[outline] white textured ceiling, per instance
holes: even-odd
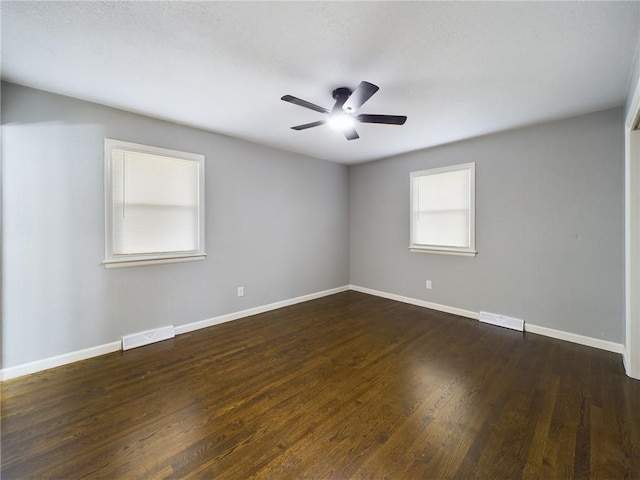
[[[640,2],[142,2],[2,2],[2,78],[12,82],[173,121],[328,160],[351,164],[539,122],[623,105],[627,93],[631,68],[638,44],[640,20]],[[358,112],[408,115],[405,126],[357,125],[361,139],[350,141],[325,126],[295,132],[288,127],[321,119],[319,113],[280,101],[281,95],[290,94],[329,108],[333,105],[332,90],[340,86],[354,87],[363,79],[381,88]]]

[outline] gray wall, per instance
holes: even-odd
[[[474,139],[349,168],[146,117],[11,84],[2,83],[3,158],[3,368],[116,341],[120,336],[169,324],[180,325],[353,283],[360,286],[473,311],[483,310],[522,318],[529,323],[620,343],[624,337],[624,134],[621,108]],[[103,137],[108,137],[205,154],[207,159],[207,261],[109,270],[103,268]],[[409,171],[473,161],[477,163],[477,258],[408,253]],[[245,285],[246,297],[236,298],[236,286]],[[433,290],[425,290],[425,279],[433,280]]]
[[[481,310],[521,318],[532,324],[620,343],[624,340],[624,137],[622,108],[492,135],[352,167],[350,171],[351,261],[351,284],[477,312]],[[473,258],[409,252],[409,172],[423,169],[476,161],[477,256]],[[425,279],[433,280],[433,290],[425,290]]]
[[[349,284],[348,167],[280,151],[231,138],[11,84],[2,83],[2,99],[4,183],[4,315],[3,320],[4,368],[119,340],[122,335],[171,324],[180,325]],[[206,261],[189,263],[106,270],[101,263],[104,255],[103,174],[103,137],[204,154],[206,158]],[[236,298],[236,286],[245,286],[245,297]]]

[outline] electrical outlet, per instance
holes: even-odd
[[[243,297],[244,295],[244,288],[245,287],[241,286],[237,288],[237,296],[239,297]]]
[[[426,280],[426,289],[432,289],[432,281],[430,280]]]

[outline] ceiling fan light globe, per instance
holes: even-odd
[[[329,127],[335,130],[345,131],[346,130],[354,127],[355,123],[355,119],[349,115],[343,114],[336,115],[332,115],[327,123]]]

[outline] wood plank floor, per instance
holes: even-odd
[[[640,382],[626,378],[619,355],[530,334],[524,334],[450,315],[350,291],[179,336],[174,339],[138,349],[111,354],[2,383],[2,479],[150,478],[255,479],[435,479],[443,478],[526,479],[578,478],[640,479]]]

